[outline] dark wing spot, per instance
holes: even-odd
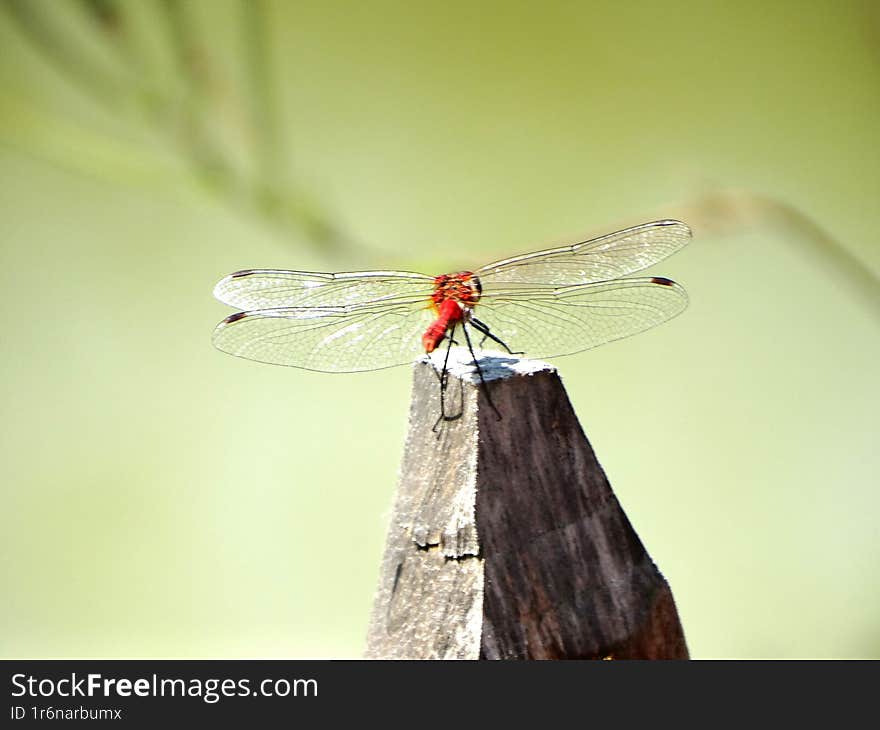
[[[667,278],[661,277],[652,277],[651,281],[652,283],[664,286],[672,286],[676,283]]]
[[[227,317],[224,321],[226,324],[230,324],[240,320],[248,315],[246,312],[237,312]]]
[[[232,279],[239,278],[250,275],[252,272],[252,270],[242,270],[240,271],[236,271],[228,276]]]

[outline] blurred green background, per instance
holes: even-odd
[[[240,268],[451,270],[660,217],[681,217],[695,229],[694,244],[651,271],[683,282],[692,298],[685,315],[642,335],[557,362],[580,419],[631,521],[673,588],[693,657],[880,657],[880,450],[877,437],[880,400],[880,249],[880,7],[869,0],[822,2],[304,2],[217,0],[0,0],[0,239],[2,243],[2,583],[0,653],[7,657],[354,657],[362,649],[404,437],[411,375],[407,367],[359,375],[324,375],[238,360],[211,348],[210,330],[229,311],[210,296],[217,278]]]

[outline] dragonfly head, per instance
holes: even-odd
[[[464,309],[472,308],[480,299],[482,292],[482,287],[479,277],[469,271],[463,271],[450,274],[444,274],[434,278],[434,290],[431,297],[433,308],[438,312],[444,301],[451,300],[455,301]]]

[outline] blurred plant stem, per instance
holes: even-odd
[[[696,236],[719,236],[756,228],[775,228],[784,232],[786,239],[796,241],[809,256],[825,264],[832,274],[841,277],[847,284],[850,292],[876,316],[880,318],[880,278],[841,242],[806,214],[791,205],[773,198],[742,190],[719,190],[666,210],[666,216],[670,211],[693,226]]]
[[[258,218],[292,240],[306,239],[328,254],[337,254],[354,245],[306,190],[299,190],[285,172],[291,161],[287,126],[282,123],[271,62],[268,13],[265,0],[241,0],[237,15],[243,58],[231,60],[243,69],[244,81],[236,85],[212,54],[211,33],[202,28],[193,3],[179,0],[6,0],[5,6],[16,27],[54,71],[109,118],[108,129],[98,130],[92,139],[105,138],[112,147],[137,146],[132,155],[143,158],[145,147],[161,158],[163,145],[179,157],[200,185],[219,200]],[[13,130],[13,141],[35,143],[34,134]],[[70,118],[51,126],[62,130],[77,123]],[[58,148],[58,140],[46,140],[47,149]],[[84,157],[67,155],[67,163]],[[90,172],[101,172],[92,164]]]
[[[242,5],[246,60],[251,80],[250,90],[251,94],[252,127],[255,133],[256,155],[260,183],[255,189],[255,197],[268,214],[273,215],[281,202],[277,193],[285,184],[281,162],[288,157],[279,127],[279,112],[269,58],[268,30],[266,26],[266,13],[264,0],[243,0]]]

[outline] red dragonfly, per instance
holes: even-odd
[[[397,271],[327,273],[263,269],[243,270],[224,277],[213,290],[217,300],[242,310],[225,318],[214,330],[213,345],[226,353],[257,361],[326,372],[354,372],[380,369],[405,364],[433,351],[446,338],[451,345],[456,327],[461,326],[470,347],[469,327],[512,352],[507,343],[533,358],[548,358],[576,353],[650,328],[680,313],[687,305],[687,295],[681,285],[662,277],[621,278],[658,262],[682,248],[692,238],[689,226],[677,220],[663,220],[640,225],[587,241],[504,259],[473,270],[435,276]]]

